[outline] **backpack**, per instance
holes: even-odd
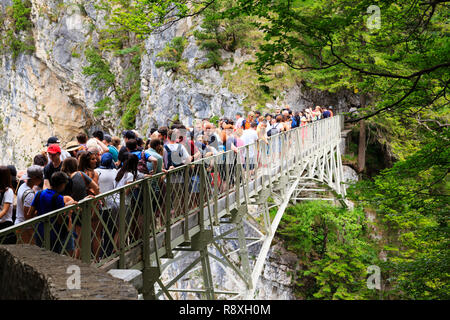
[[[140,158],[137,166],[137,170],[142,173],[144,174],[148,174],[150,173],[147,166],[147,160],[145,157],[145,151],[142,151],[140,155]]]
[[[172,152],[168,146],[166,145],[164,145],[164,147],[167,153],[168,157],[168,161],[166,169],[167,171],[171,166],[175,167],[175,168],[183,165],[183,163],[177,164],[174,163],[172,159]],[[181,145],[178,145],[178,146],[177,150],[180,158],[181,158],[183,154],[181,150],[180,150]]]
[[[279,133],[280,133],[280,129],[278,129],[278,127],[279,123],[277,123],[267,132],[267,136],[271,137],[269,136],[275,135]]]
[[[291,128],[295,128],[299,126],[297,125],[299,125],[296,117],[293,117],[292,119]]]

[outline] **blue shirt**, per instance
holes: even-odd
[[[58,195],[53,201],[53,197],[57,191],[50,189],[46,189],[41,192],[37,204],[37,196],[33,199],[32,206],[37,209],[37,215],[39,216],[64,207],[64,198],[62,195]],[[50,221],[53,227],[51,229],[50,233],[50,237],[52,244],[52,248],[54,248],[54,243],[57,238],[58,233],[61,237],[61,227],[56,221],[58,217],[51,217]],[[44,226],[42,221],[38,226],[38,233],[35,235],[36,245],[41,246],[44,239]]]
[[[52,203],[52,199],[56,191],[55,191],[51,189],[45,189],[40,193],[39,202],[40,203],[36,203],[36,195],[34,199],[33,198],[32,206],[37,209],[38,213],[37,214],[38,216],[43,215],[49,212],[56,210],[65,206],[64,202],[64,198],[62,195],[58,195],[54,203]]]

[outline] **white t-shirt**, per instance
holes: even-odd
[[[116,182],[114,179],[114,189],[119,188],[129,183],[133,182],[133,174],[127,171],[119,182]],[[127,205],[127,207],[130,203],[131,193],[125,198],[125,205]],[[138,172],[136,180],[138,180],[144,178],[144,174]],[[116,195],[116,200],[119,196],[118,192]]]
[[[132,173],[128,172],[126,172],[123,176],[121,180],[118,182],[117,183],[114,179],[114,189],[119,188],[129,183],[133,182],[133,178],[134,178]]]
[[[117,176],[117,169],[104,169],[98,168],[94,170],[99,174],[98,186],[99,184],[100,193],[104,193],[110,191],[114,189],[116,174]]]
[[[15,224],[18,224],[24,221],[25,221],[24,211],[24,207],[31,207],[32,202],[34,198],[35,194],[34,190],[33,190],[25,183],[23,183],[19,188],[17,193],[17,197],[16,216]]]
[[[98,168],[94,170],[98,173],[99,177],[98,183],[100,191],[101,194],[112,190],[115,188],[115,179],[117,174],[117,170],[115,169],[104,169]],[[109,209],[113,207],[117,202],[118,204],[119,194],[113,194],[115,195],[110,195],[105,198],[106,206],[105,208]]]
[[[236,122],[236,128],[241,128],[243,124],[244,118],[243,117],[239,118]]]
[[[3,196],[2,203],[1,201],[0,211],[2,211],[5,203],[10,203],[9,209],[8,210],[4,216],[0,218],[0,223],[3,223],[8,221],[12,222],[13,211],[14,193],[12,189],[13,188],[8,188],[5,192]]]
[[[256,130],[250,129],[246,130],[245,130],[242,135],[241,138],[244,142],[244,146],[255,143],[258,139],[258,136]],[[250,146],[252,147],[249,147],[249,158],[254,158],[255,154],[255,150],[254,146]]]

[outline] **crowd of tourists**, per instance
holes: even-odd
[[[127,130],[122,132],[122,138],[106,134],[102,131],[95,131],[90,138],[84,133],[78,134],[75,140],[62,147],[58,137],[50,137],[44,150],[34,156],[32,165],[24,171],[17,171],[14,166],[0,166],[0,230],[61,208],[75,204],[87,197],[94,198],[98,195],[121,187],[140,179],[163,172],[161,182],[168,170],[208,157],[231,150],[237,152],[238,148],[258,142],[268,144],[268,137],[299,127],[318,120],[333,117],[333,108],[310,107],[300,112],[294,112],[288,107],[276,109],[275,114],[269,113],[263,114],[259,111],[251,111],[244,117],[242,113],[237,112],[234,119],[222,118],[215,123],[207,119],[197,120],[193,127],[187,127],[178,121],[173,121],[170,125],[151,129],[149,137],[140,136],[137,131]],[[42,245],[43,237],[43,226],[39,225],[39,230],[24,230],[18,235],[11,234],[3,243],[21,242]],[[105,240],[104,229],[98,219],[92,219],[92,227],[97,234],[91,245],[94,251],[100,247],[111,253],[112,245]],[[117,218],[117,199],[110,197],[110,201],[102,201],[100,205],[101,216],[106,224],[117,225],[110,216]],[[75,241],[81,241],[81,219],[74,219],[73,233],[66,246],[66,250],[76,250]],[[253,149],[248,156],[251,170],[256,155]],[[224,169],[219,168],[217,174],[219,179],[224,176]],[[198,193],[198,184],[190,187],[190,191]],[[118,232],[111,227],[110,235]],[[171,182],[184,183],[180,180]],[[37,238],[36,233],[42,235]]]

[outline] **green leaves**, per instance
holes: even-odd
[[[448,180],[450,152],[449,128],[443,128],[441,139],[431,139],[417,151],[403,160],[395,163],[393,167],[384,171],[372,181],[364,181],[357,184],[349,190],[350,196],[364,205],[376,208],[378,214],[382,219],[383,224],[389,228],[389,242],[385,248],[388,258],[385,269],[389,271],[391,278],[396,279],[392,283],[393,291],[404,298],[425,299],[446,299],[450,296],[449,279],[448,271],[450,260],[448,249],[450,236],[448,223],[450,218],[448,184]]]
[[[14,21],[15,28],[18,32],[27,30],[32,27],[32,23],[30,19],[31,7],[31,1],[13,0],[12,11],[12,16],[14,20]]]
[[[373,293],[366,288],[366,270],[367,266],[378,263],[377,251],[366,237],[364,225],[365,221],[363,212],[359,210],[350,211],[327,204],[318,202],[306,202],[296,206],[288,208],[281,222],[278,232],[285,241],[289,250],[293,250],[300,256],[302,267],[298,274],[297,293],[305,299],[366,299],[373,298]]]
[[[110,71],[109,63],[104,59],[102,57],[99,51],[93,48],[88,48],[85,52],[86,59],[89,64],[88,66],[84,67],[82,73],[88,76],[93,76],[90,82],[91,86],[95,89],[100,89],[98,90],[104,91],[110,87],[114,86],[116,78],[114,74]]]
[[[174,37],[157,56],[164,59],[164,61],[156,61],[155,66],[159,68],[164,66],[165,71],[171,70],[174,72],[187,72],[186,61],[182,59],[182,55],[184,51],[187,41],[184,37]]]

